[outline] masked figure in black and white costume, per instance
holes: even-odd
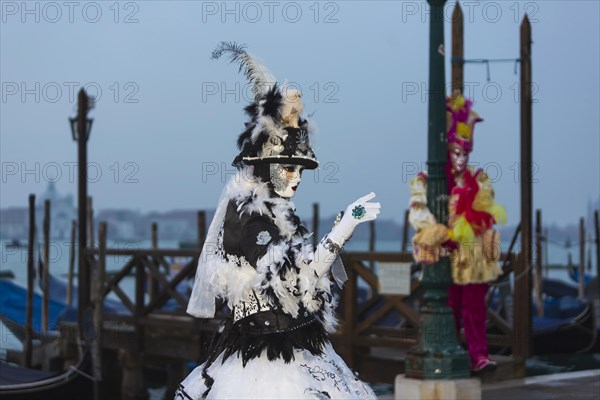
[[[371,389],[358,379],[335,352],[326,337],[336,329],[330,272],[339,285],[345,280],[345,273],[337,254],[358,224],[375,219],[381,206],[370,201],[375,194],[366,195],[350,205],[315,249],[309,233],[295,213],[295,207],[291,199],[300,183],[302,170],[318,168],[318,163],[309,142],[310,123],[302,114],[302,102],[299,92],[278,86],[266,68],[235,43],[222,43],[213,54],[214,59],[228,53],[244,72],[253,86],[255,101],[245,109],[251,119],[238,140],[239,154],[233,163],[238,169],[237,175],[228,182],[221,197],[200,258],[188,311],[192,315],[202,318],[213,318],[215,311],[215,298],[224,299],[232,311],[232,319],[224,327],[220,339],[212,344],[208,360],[192,372],[181,384],[176,395],[176,399],[239,399],[244,398],[273,399],[376,398]]]

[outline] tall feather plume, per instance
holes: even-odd
[[[246,51],[246,45],[239,45],[235,42],[228,42],[222,41],[212,53],[212,59],[219,59],[225,52],[229,55],[231,63],[235,63],[239,65],[239,72],[243,72],[248,80],[252,85],[252,90],[256,100],[276,83],[276,79],[264,64],[262,64]]]

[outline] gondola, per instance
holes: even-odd
[[[79,361],[62,372],[49,372],[26,368],[0,361],[0,399],[26,399],[30,400],[45,399],[89,399],[93,397],[92,359],[89,351],[80,349]],[[39,293],[33,293],[33,310],[32,321],[33,339],[42,344],[59,339],[58,323],[65,321],[75,321],[77,313],[76,297],[74,301],[74,306],[67,306],[65,302],[66,285],[59,279],[49,275],[49,297],[48,301],[49,327],[47,331],[42,329],[41,319],[42,297]],[[25,341],[25,312],[27,301],[27,289],[9,280],[0,279],[0,319],[16,338]],[[123,313],[126,307],[114,300],[106,299],[104,308],[115,313]]]
[[[25,337],[25,312],[27,301],[27,289],[9,280],[0,279],[0,319],[14,336],[22,342]],[[66,306],[63,302],[59,302],[52,299],[48,300],[49,323],[49,331],[44,332],[42,328],[41,318],[42,298],[38,293],[34,293],[33,298],[32,329],[34,338],[44,342],[55,340],[58,334],[54,329],[61,313],[63,312]]]
[[[589,302],[583,302],[581,310],[575,315],[571,317],[559,318],[533,316],[533,330],[532,334],[533,352],[536,355],[565,354],[580,352],[599,352],[598,329],[594,315],[594,306]]]
[[[70,307],[65,302],[67,292],[66,283],[49,274],[48,281],[49,295],[48,302],[49,324],[49,331],[43,333],[41,320],[42,296],[38,293],[33,293],[33,305],[32,326],[34,337],[44,342],[48,340],[54,340],[58,333],[54,332],[60,322],[75,322],[77,315],[77,295],[73,296],[73,303]],[[27,301],[27,289],[11,280],[0,279],[0,319],[17,339],[23,341],[25,332],[25,312]],[[104,310],[116,314],[126,314],[130,311],[120,302],[109,298],[104,300]],[[77,294],[77,286],[73,286],[73,293]]]
[[[66,371],[58,373],[51,373],[17,366],[0,361],[0,399],[23,400],[70,399],[75,400],[85,400],[93,398],[93,379],[90,375],[92,368],[91,357],[88,352],[81,351],[80,360],[74,365],[69,367]]]
[[[13,239],[9,242],[5,242],[5,248],[8,249],[13,249],[24,248],[26,245],[22,243],[17,239]]]
[[[600,351],[599,331],[600,327],[595,314],[593,296],[587,296],[583,298],[578,298],[578,288],[565,282],[551,279],[544,279],[543,283],[544,303],[544,317],[537,317],[534,312],[532,336],[533,342],[533,353],[537,355],[543,355],[582,352],[596,352]]]

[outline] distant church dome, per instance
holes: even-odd
[[[53,239],[66,239],[70,230],[71,221],[76,218],[76,208],[74,204],[74,199],[72,194],[62,195],[57,191],[55,182],[49,182],[46,189],[38,198],[36,210],[42,221],[44,213],[44,204],[46,200],[50,200],[50,227],[51,231],[50,234]]]
[[[42,205],[46,199],[48,199],[53,203],[54,203],[61,199],[60,195],[57,191],[56,186],[54,182],[49,182],[47,187],[45,191],[43,192],[39,198],[39,204]]]

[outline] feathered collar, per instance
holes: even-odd
[[[226,191],[229,201],[233,200],[237,206],[237,211],[240,217],[245,214],[256,214],[270,218],[279,229],[282,236],[289,240],[294,236],[298,234],[303,237],[308,237],[306,229],[302,226],[298,218],[295,214],[295,204],[290,200],[273,194],[267,182],[263,182],[260,178],[253,176],[251,166],[239,171],[230,181],[227,186]]]

